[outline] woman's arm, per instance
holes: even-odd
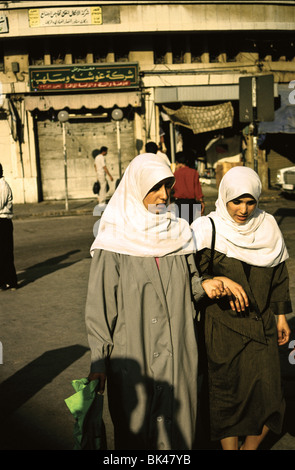
[[[289,276],[287,266],[285,262],[282,262],[274,268],[274,272],[270,292],[270,307],[274,314],[276,315],[292,313],[292,305],[290,295],[289,280]]]
[[[192,291],[195,303],[199,301],[206,295],[211,299],[219,298],[228,295],[223,285],[222,281],[215,279],[208,275],[201,276],[195,262],[195,259],[193,255],[188,255],[187,259],[190,275]]]
[[[210,257],[210,250],[203,250],[197,253],[195,257],[196,263],[197,268],[199,272],[199,275],[206,279],[210,278],[211,279],[222,283],[223,289],[220,287],[222,295],[214,295],[214,297],[211,297],[207,290],[211,288],[214,292],[214,285],[205,284],[203,283],[202,285],[208,296],[208,297],[217,299],[226,295],[228,296],[231,309],[239,312],[242,310],[244,311],[249,305],[248,297],[246,293],[241,285],[224,276],[209,276],[208,272]],[[207,286],[209,288],[206,290]]]
[[[290,295],[289,290],[289,276],[287,266],[285,262],[283,262],[276,266],[274,272],[271,289],[270,302],[270,307],[273,313],[275,314],[277,322],[278,344],[280,346],[288,343],[290,336],[291,331],[289,326],[285,315],[292,312],[292,307]]]
[[[291,331],[285,316],[286,315],[282,314],[277,316],[277,323],[278,341],[278,345],[280,346],[285,344],[288,343],[290,336]]]
[[[203,280],[201,284],[208,297],[211,299],[215,299],[216,298],[218,299],[227,295],[230,295],[230,291],[225,287],[223,282],[216,278],[212,278],[214,279],[207,279]]]
[[[245,311],[249,304],[248,297],[245,291],[241,285],[230,279],[224,276],[217,276],[215,279],[219,280],[223,282],[224,286],[228,291],[230,305],[233,310],[241,311]]]

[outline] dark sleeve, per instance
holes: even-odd
[[[209,272],[209,267],[211,255],[211,250],[210,250],[206,248],[202,250],[197,252],[195,256],[195,261],[198,272],[200,276],[202,276],[203,280],[207,279],[211,279],[215,276],[210,275]]]
[[[289,277],[287,267],[285,261],[274,268],[274,272],[271,291],[270,298],[270,306],[274,314],[286,314],[292,312],[292,306],[290,297],[289,286]]]
[[[193,255],[189,255],[187,258],[190,272],[191,280],[191,284],[192,294],[195,302],[197,302],[203,298],[206,294],[202,286],[202,284],[206,279],[210,279],[213,277],[208,275],[204,272],[205,273],[201,273],[201,272],[198,265],[197,264],[197,258]]]
[[[91,354],[91,372],[105,372],[105,359],[111,354],[113,347],[113,342],[112,338],[117,316],[117,291],[119,279],[119,254],[108,252],[101,250],[95,250],[91,263],[85,311],[85,316],[86,328]]]

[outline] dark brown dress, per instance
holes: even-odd
[[[207,298],[203,306],[205,339],[208,364],[208,378],[210,413],[211,439],[218,440],[232,436],[260,435],[264,425],[277,434],[281,432],[285,406],[281,388],[279,355],[277,341],[277,332],[275,315],[291,313],[292,309],[289,293],[289,281],[287,268],[284,262],[273,268],[251,266],[236,259],[227,257],[222,253],[214,252],[213,275],[227,277],[242,285],[248,296],[250,306],[243,315],[231,310],[227,297],[214,301]],[[205,249],[197,254],[196,260],[200,275],[207,275],[211,250]]]

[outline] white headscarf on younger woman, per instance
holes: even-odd
[[[156,184],[165,179],[174,177],[169,165],[161,158],[153,154],[141,154],[133,159],[127,168],[122,179],[101,218],[97,236],[91,248],[91,255],[96,248],[124,254],[143,257],[160,257],[168,255],[180,255],[195,252],[195,247],[191,230],[187,222],[183,219],[177,218],[173,212],[167,211],[161,214],[155,214],[147,210],[142,201],[147,194]]]
[[[277,265],[289,257],[282,234],[273,216],[258,208],[258,203],[262,188],[260,179],[255,171],[250,168],[241,166],[237,166],[230,169],[223,177],[219,187],[218,198],[216,202],[216,211],[212,212],[207,216],[196,219],[191,226],[196,240],[197,250],[205,248],[210,248],[212,236],[212,226],[208,217],[212,218],[215,224],[216,230],[216,235],[215,250],[225,254],[229,257],[238,259],[252,265],[263,267],[272,267]],[[250,195],[254,197],[257,202],[257,206],[249,218],[242,224],[236,223],[228,213],[226,204],[231,201],[244,195]]]

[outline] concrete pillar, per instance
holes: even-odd
[[[208,44],[208,40],[205,36],[205,38],[203,38],[203,51],[201,55],[201,62],[204,63],[210,63],[210,56]]]
[[[156,107],[154,99],[154,88],[151,88],[147,90],[148,92],[145,96],[145,116],[146,138],[146,142],[150,140],[157,142],[156,141],[157,137],[157,133],[156,129],[157,125],[156,118],[156,112],[155,107]]]
[[[108,52],[106,57],[106,61],[110,63],[116,62],[115,61],[115,56],[114,52]]]
[[[44,54],[44,65],[51,65],[51,55],[49,54]]]
[[[64,63],[69,65],[73,63],[72,60],[72,54],[65,54]]]
[[[173,62],[173,55],[171,43],[170,38],[167,38],[166,45],[166,52],[164,56],[164,63],[167,64],[172,64]]]
[[[93,53],[87,53],[86,56],[86,63],[89,64],[94,63],[94,57]]]
[[[190,41],[188,37],[186,37],[185,45],[184,62],[185,63],[191,63],[191,54],[190,45]]]

